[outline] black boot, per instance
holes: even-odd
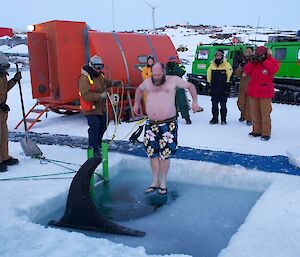
[[[7,170],[7,165],[6,165],[2,163],[0,163],[0,172],[6,172]]]
[[[212,118],[209,123],[213,125],[216,124],[218,124],[218,119],[214,118]]]
[[[249,136],[254,137],[259,137],[263,135],[261,133],[257,133],[251,132],[250,131]]]
[[[266,141],[267,141],[271,138],[270,137],[269,135],[262,135],[261,138],[261,140]]]
[[[186,124],[191,124],[192,123],[190,117],[189,117],[184,120],[186,120]]]
[[[16,158],[10,157],[10,158],[2,162],[2,164],[10,166],[15,165],[17,165],[19,162],[20,161]]]

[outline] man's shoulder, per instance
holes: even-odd
[[[167,75],[166,78],[166,85],[167,83],[169,87],[174,87],[178,86],[178,85],[183,79],[175,75]]]
[[[148,77],[144,79],[142,83],[143,84],[147,85],[150,84],[148,85],[152,84],[152,80],[151,77]]]
[[[181,78],[176,75],[166,75],[166,82],[170,81],[171,82],[181,81],[183,79]]]
[[[148,77],[144,79],[140,85],[140,87],[142,87],[146,88],[147,87],[148,89],[150,85],[151,87],[152,82],[151,77]]]

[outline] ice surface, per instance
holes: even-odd
[[[142,238],[107,234],[103,233],[85,232],[85,234],[94,237],[106,238],[112,241],[134,247],[142,245],[148,254],[187,254],[197,257],[216,257],[222,249],[226,247],[231,237],[238,229],[261,194],[259,192],[212,186],[198,185],[173,181],[168,184],[169,194],[168,203],[159,208],[148,205],[145,199],[144,191],[149,182],[150,174],[150,170],[141,170],[132,165],[128,166],[123,164],[115,167],[116,171],[112,170],[113,173],[118,173],[112,178],[108,187],[99,184],[96,189],[96,196],[97,206],[102,205],[106,206],[105,215],[119,219],[118,223],[133,228],[147,232],[146,236]],[[49,215],[38,222],[45,225],[50,219],[57,218],[63,214],[64,209],[61,205],[57,208]],[[179,196],[176,199],[171,196],[175,190]],[[181,160],[184,166],[185,161]],[[102,214],[104,209],[102,206]]]

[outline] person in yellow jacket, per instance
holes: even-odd
[[[101,146],[102,138],[107,128],[106,119],[107,112],[106,107],[107,88],[115,86],[121,86],[123,82],[119,81],[113,81],[105,78],[102,71],[104,67],[101,57],[96,55],[91,58],[89,63],[83,66],[81,70],[81,74],[78,79],[78,83],[81,107],[83,112],[87,119],[89,127],[88,132],[88,146],[93,149],[94,156],[100,156],[101,151]]]
[[[209,67],[207,71],[207,80],[211,96],[212,108],[212,118],[209,124],[216,124],[220,121],[218,120],[219,112],[219,108],[218,106],[220,102],[221,125],[226,125],[227,123],[226,119],[227,115],[227,108],[226,104],[230,91],[230,85],[231,87],[230,79],[233,73],[231,65],[227,61],[224,57],[224,51],[221,49],[216,52],[215,57]]]
[[[12,79],[8,80],[7,79],[8,74],[7,71],[10,66],[8,59],[4,54],[5,53],[0,52],[0,172],[7,172],[7,166],[15,165],[19,163],[18,159],[14,158],[9,155],[8,142],[8,130],[7,123],[8,113],[10,110],[9,106],[6,104],[8,92],[10,90],[14,87],[16,83],[20,81],[22,77],[20,72],[17,72]]]
[[[142,78],[144,81],[147,77],[148,78],[152,76],[152,66],[153,66],[155,61],[153,56],[148,56],[147,59],[147,65],[143,67],[142,71],[141,72],[142,74]],[[146,103],[147,95],[144,91],[143,98],[144,106]]]
[[[152,66],[153,66],[155,61],[154,58],[155,57],[149,56],[147,58],[147,65],[143,67],[142,72],[141,70],[142,74],[142,79],[145,80],[147,78],[152,76]]]

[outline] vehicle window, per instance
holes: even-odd
[[[300,49],[298,49],[298,60],[300,60]]]
[[[284,60],[286,57],[286,48],[277,48],[276,50],[275,48],[275,53],[274,57],[278,60]]]
[[[143,64],[147,63],[147,57],[149,56],[143,55],[142,56],[138,56],[138,62]]]
[[[228,59],[229,51],[229,50],[224,49],[224,56],[227,60]]]
[[[207,60],[208,58],[208,49],[204,49],[206,50],[199,50],[198,53],[197,59],[200,60]]]

